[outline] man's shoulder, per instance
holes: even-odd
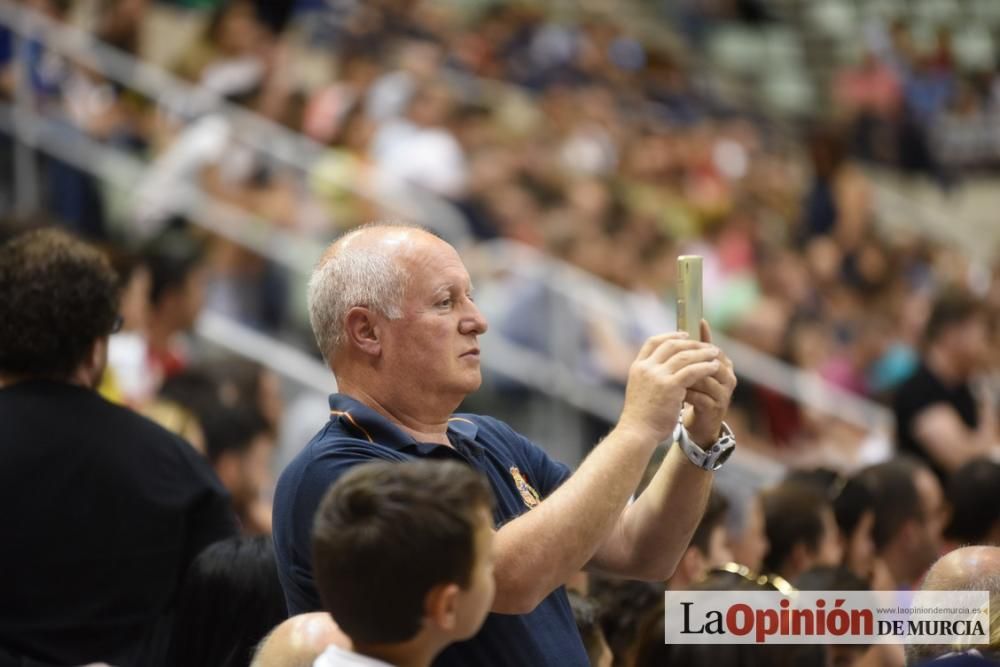
[[[279,476],[277,493],[281,495],[286,490],[298,490],[312,479],[324,486],[328,485],[343,473],[355,465],[374,460],[404,460],[404,456],[388,447],[362,439],[345,430],[334,420],[330,420],[313,437],[309,442],[290,462]]]
[[[467,422],[474,425],[477,430],[477,438],[486,437],[506,442],[531,443],[528,439],[505,422],[490,416],[471,413],[454,413],[451,419],[452,422]]]

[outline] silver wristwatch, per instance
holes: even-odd
[[[692,441],[682,423],[678,422],[673,435],[674,440],[692,463],[698,467],[708,471],[715,471],[721,468],[735,450],[736,444],[735,436],[727,424],[723,422],[721,428],[721,434],[718,440],[710,447],[704,449]]]

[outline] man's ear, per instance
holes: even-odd
[[[794,545],[791,552],[788,557],[788,562],[793,570],[801,573],[806,571],[811,568],[815,558],[814,552],[809,548],[805,542],[799,542]]]
[[[458,626],[458,603],[461,590],[457,584],[453,583],[435,585],[427,594],[425,598],[425,615],[428,621],[433,627],[446,633],[452,633]]]
[[[78,372],[82,375],[80,378],[86,386],[93,388],[97,388],[100,384],[104,374],[107,363],[109,337],[103,336],[95,340],[91,347],[82,367]]]
[[[345,334],[350,343],[366,353],[377,357],[381,352],[381,344],[380,333],[373,312],[364,306],[355,306],[350,309],[345,318]]]

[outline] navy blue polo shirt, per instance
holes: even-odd
[[[497,528],[528,511],[552,492],[571,475],[568,467],[549,458],[543,450],[497,419],[463,413],[450,419],[448,435],[453,448],[417,441],[369,407],[341,393],[330,396],[331,419],[280,475],[274,498],[273,533],[279,575],[291,615],[322,609],[311,574],[311,530],[315,512],[330,485],[353,466],[375,460],[403,461],[415,459],[461,460],[486,475],[497,499],[494,520]],[[488,666],[583,667],[590,665],[563,586],[546,597],[531,613],[520,615],[490,614],[476,638],[449,646],[435,662],[435,667],[478,665]]]

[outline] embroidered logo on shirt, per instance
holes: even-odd
[[[509,471],[520,494],[525,504],[528,508],[532,508],[536,506],[540,503],[540,497],[538,493],[525,479],[519,470],[516,466],[512,466]]]

